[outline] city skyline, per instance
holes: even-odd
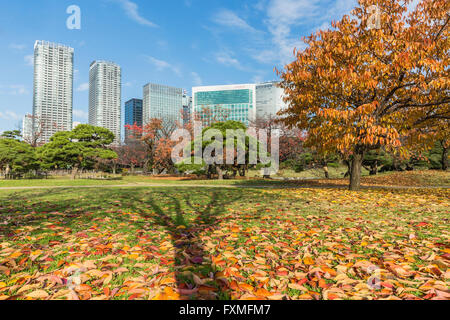
[[[91,2],[81,0],[76,3],[81,9],[81,30],[70,30],[66,29],[67,7],[75,3],[68,1],[43,1],[36,3],[19,1],[0,5],[0,32],[3,38],[0,53],[0,90],[0,131],[11,130],[32,109],[32,72],[31,59],[33,42],[38,38],[67,45],[75,48],[73,104],[73,121],[88,123],[88,103],[89,63],[95,59],[113,60],[123,68],[122,102],[134,97],[142,99],[142,86],[149,82],[178,87],[190,91],[192,87],[202,85],[217,85],[239,83],[251,83],[278,80],[272,68],[281,66],[293,58],[291,45],[301,45],[300,38],[309,34],[351,9],[356,1],[315,1],[310,5],[304,1],[277,0],[259,1],[230,1],[226,3],[215,1],[180,1],[176,3],[118,0]],[[290,21],[278,19],[284,15],[289,15]],[[287,25],[286,31],[280,29],[281,22]],[[323,10],[327,13],[324,17],[317,18]]]

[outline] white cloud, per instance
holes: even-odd
[[[262,63],[274,63],[278,62],[283,64],[288,63],[294,59],[293,51],[295,47],[300,51],[306,47],[305,43],[301,39],[301,34],[293,34],[292,28],[302,26],[308,28],[308,34],[322,28],[328,28],[330,22],[334,19],[340,19],[344,14],[348,14],[356,4],[357,0],[337,0],[331,6],[329,0],[261,0],[257,5],[258,10],[264,10],[267,17],[264,21],[271,36],[270,42],[272,47],[259,50],[252,50],[252,57],[256,60]]]
[[[264,78],[263,75],[255,75],[252,79],[252,83],[260,83],[264,82]]]
[[[181,76],[181,74],[180,70],[176,67],[165,61],[157,59],[151,56],[145,56],[145,57],[149,63],[150,63],[156,67],[157,71],[162,71],[166,69],[172,70],[173,72],[179,76]]]
[[[236,58],[232,57],[232,54],[228,52],[224,51],[223,51],[216,54],[215,58],[217,62],[226,66],[229,66],[234,67],[238,69],[242,69],[242,66],[240,62]]]
[[[123,86],[126,87],[131,87],[132,85],[132,83],[130,82],[127,82],[123,83]]]
[[[12,111],[8,110],[6,111],[0,111],[0,119],[9,120],[18,120],[22,119],[22,117],[16,113]]]
[[[78,118],[83,119],[88,119],[88,113],[82,110],[78,109],[74,109],[73,111],[73,115]]]
[[[9,45],[9,48],[16,50],[22,51],[23,50],[27,47],[25,44],[19,44],[13,43]]]
[[[220,11],[216,13],[213,17],[213,21],[218,24],[221,25],[228,27],[236,28],[252,32],[257,32],[257,30],[252,27],[244,20],[231,11],[226,9],[221,9]]]
[[[279,53],[278,56],[279,62],[286,63],[293,59],[293,50],[295,47],[300,48],[303,44],[298,37],[293,37],[291,34],[292,27],[307,23],[311,19],[319,20],[318,15],[320,12],[318,4],[320,0],[274,0],[269,3],[267,11],[268,21],[268,29],[272,36],[272,41]],[[267,59],[267,54],[265,56]]]
[[[89,83],[83,83],[81,84],[80,84],[76,90],[76,91],[81,92],[89,90]]]
[[[140,15],[138,9],[138,5],[135,3],[131,1],[127,0],[118,0],[128,17],[135,21],[136,22],[142,25],[152,27],[157,27],[157,25],[150,21]]]
[[[35,65],[34,64],[34,55],[26,55],[24,58],[24,60],[26,64],[26,65],[31,66]]]
[[[191,72],[191,75],[193,79],[193,84],[196,86],[200,86],[204,83],[203,82],[200,76],[195,72]]]
[[[29,94],[28,90],[27,90],[26,86],[18,84],[14,85],[7,85],[9,86],[0,85],[0,94],[13,95],[25,95]]]

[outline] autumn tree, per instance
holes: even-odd
[[[161,156],[169,155],[170,160],[170,154],[162,149],[166,148],[172,134],[180,125],[176,121],[152,118],[143,126],[134,125],[125,127],[136,135],[141,137],[141,141],[147,146],[147,152],[148,156],[144,168],[157,169],[156,163],[159,167],[163,163],[167,163],[168,159],[161,159]]]
[[[139,139],[129,137],[126,141],[125,145],[118,146],[111,148],[118,154],[117,163],[122,166],[131,168],[131,173],[133,174],[136,167],[140,168],[144,168],[148,158],[147,148],[146,144]]]
[[[388,0],[359,0],[359,6],[352,11],[352,16],[345,15],[339,22],[333,22],[331,29],[321,30],[305,39],[306,49],[296,52],[296,60],[280,72],[289,107],[281,113],[285,123],[308,131],[307,145],[316,146],[323,151],[338,149],[351,160],[350,190],[358,190],[360,186],[361,166],[366,152],[384,147],[406,154],[411,145],[426,138],[430,134],[417,129],[424,127],[432,127],[439,121],[445,122],[447,129],[450,116],[449,78],[448,74],[450,41],[448,40],[450,3],[446,0],[422,0],[413,11],[408,12],[407,6],[410,1]],[[375,11],[372,6],[378,4],[380,23],[373,25]],[[399,141],[405,136],[409,138],[403,142]]]
[[[210,107],[208,106],[203,106],[194,112],[192,118],[190,119],[199,122],[201,122],[203,127],[208,127],[218,122],[226,122],[229,118],[231,113],[229,109],[221,106]]]

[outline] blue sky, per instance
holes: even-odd
[[[33,47],[35,40],[43,40],[65,44],[75,49],[74,101],[74,121],[87,122],[89,65],[94,60],[111,60],[122,66],[122,104],[130,98],[142,98],[142,85],[151,82],[184,88],[191,92],[191,86],[257,82],[277,79],[273,69],[293,60],[293,48],[303,48],[301,37],[328,26],[333,19],[338,19],[355,7],[356,0],[178,0],[33,0],[0,0],[0,131],[15,129],[25,113],[32,113],[33,68],[32,63]],[[67,9],[69,5],[78,5],[81,9],[81,30],[66,29]]]

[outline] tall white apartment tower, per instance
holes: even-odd
[[[119,144],[121,140],[121,67],[112,62],[102,61],[93,61],[90,66],[89,89],[89,124],[95,126],[103,127],[108,129],[115,134],[114,144]]]
[[[53,134],[59,131],[70,131],[72,127],[73,97],[73,73],[74,49],[64,45],[52,43],[44,41],[36,41],[34,48],[34,78],[33,101],[33,133],[38,135],[38,143],[44,143],[48,142]]]

